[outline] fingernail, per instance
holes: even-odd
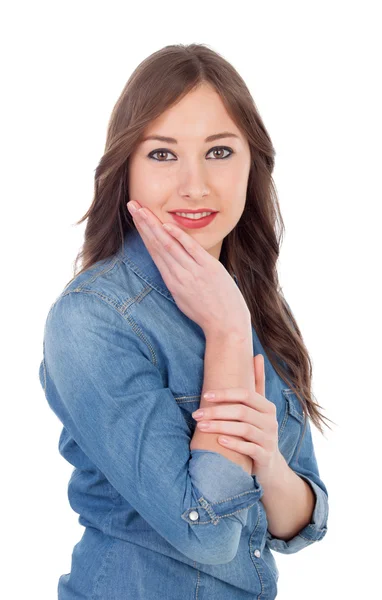
[[[215,398],[215,394],[212,392],[207,392],[203,394],[203,397],[206,398]]]
[[[127,207],[129,210],[129,211],[133,213],[137,211],[137,207],[135,203],[131,201],[127,203]]]
[[[192,415],[194,418],[195,419],[199,418],[203,416],[203,410],[198,410],[193,413],[192,414]]]

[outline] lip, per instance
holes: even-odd
[[[193,214],[201,212],[219,212],[212,209],[203,207],[202,208],[196,209],[187,209],[183,208],[175,209],[171,211],[168,212],[172,213],[179,212],[189,213],[193,213]]]
[[[204,227],[208,225],[213,221],[217,214],[217,212],[213,212],[213,213],[205,217],[198,219],[191,219],[177,215],[171,212],[171,214],[177,224],[189,229],[196,229]]]

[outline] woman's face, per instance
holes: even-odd
[[[164,136],[178,141],[150,140],[142,141],[129,158],[129,178],[128,187],[130,200],[137,200],[141,206],[149,208],[162,223],[175,223],[170,211],[183,212],[203,208],[218,211],[214,219],[206,226],[195,229],[176,223],[218,260],[223,240],[236,225],[244,210],[251,157],[249,144],[230,117],[219,96],[211,86],[204,84],[200,88],[190,93],[150,124],[142,136]],[[206,137],[226,132],[233,134],[238,137],[223,136],[211,141],[206,141]]]

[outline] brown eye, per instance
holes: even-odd
[[[159,162],[169,162],[175,159],[166,160],[166,156],[170,154],[174,157],[174,154],[166,149],[158,149],[149,153],[148,157]],[[213,147],[207,154],[207,156],[212,152],[221,154],[215,155],[215,159],[219,159],[221,160],[229,158],[230,156],[234,154],[233,150],[227,147]],[[228,152],[228,155],[222,156],[223,152]],[[161,158],[156,158],[155,155],[161,155]],[[164,159],[162,159],[164,154]]]
[[[159,149],[159,150],[154,151],[149,154],[148,157],[158,161],[159,162],[169,162],[169,161],[156,158],[155,157],[156,154],[163,155],[173,154],[167,150],[163,149]]]
[[[216,152],[224,153],[222,152],[227,151],[231,154],[229,154],[225,156],[219,155],[221,156],[217,156],[217,158],[223,159],[227,158],[233,154],[233,151],[228,148],[222,147],[215,147],[209,151],[209,153],[213,152],[217,153]]]

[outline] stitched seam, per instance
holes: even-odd
[[[128,322],[131,328],[135,333],[143,342],[147,346],[151,354],[152,362],[156,367],[157,363],[157,359],[155,351],[149,340],[146,337],[137,324],[130,315],[122,314],[119,309],[118,305],[114,300],[98,291],[92,290],[76,289],[65,293],[64,296],[74,292],[94,295],[104,301],[108,305],[113,307],[116,311],[124,320]]]
[[[198,569],[197,574],[197,578],[196,595],[196,600],[199,596],[200,579],[201,579],[200,575],[200,571]]]
[[[214,503],[208,503],[212,506],[215,506],[237,498],[239,498],[246,495],[256,493],[256,490],[251,489],[251,490],[246,491],[234,496],[225,499]],[[197,502],[208,502],[203,496],[197,500],[199,501]]]
[[[114,261],[110,266],[110,263],[106,264],[102,270],[98,272],[98,270],[94,275],[94,273],[87,279],[81,283],[78,287],[72,290],[68,290],[61,295],[66,295],[66,294],[71,292],[72,291],[81,291],[82,288],[89,283],[93,283],[99,276],[113,269],[117,262],[121,262],[118,256],[114,259]]]
[[[165,295],[169,299],[175,302],[175,301],[169,291],[166,289],[161,288],[156,285],[150,277],[149,277],[143,272],[141,270],[127,255],[124,255],[124,261],[128,263],[128,265],[136,275],[140,276],[143,280],[148,282],[152,289],[154,289],[158,292]]]
[[[194,526],[195,525],[203,525],[210,524],[211,522],[216,525],[219,521],[220,519],[235,515],[236,514],[250,508],[256,504],[256,501],[248,506],[243,508],[238,509],[230,513],[229,513],[222,515],[217,515],[212,511],[214,516],[211,516],[211,519],[206,521],[199,521],[201,520],[195,521],[187,521]],[[209,515],[210,514],[208,508],[209,510],[210,506],[205,506],[207,507],[203,507]],[[196,508],[200,509],[200,507]],[[189,510],[186,512],[190,512]]]
[[[103,560],[99,571],[98,576],[95,582],[93,590],[91,597],[94,600],[98,600],[100,597],[97,592],[104,577],[109,559],[110,554],[115,546],[117,541],[113,539],[110,542],[108,550],[107,550]]]
[[[298,444],[297,449],[296,449],[294,454],[295,456],[294,460],[296,461],[296,464],[298,464],[299,454],[301,447],[305,434],[306,427],[307,421],[307,417],[305,416],[304,420],[304,424],[303,431]]]
[[[289,414],[290,414],[302,423],[304,419],[304,413],[302,414],[296,409],[293,403],[292,399],[289,398],[292,397],[296,394],[289,388],[285,388],[281,390],[288,403]]]
[[[127,299],[124,304],[122,304],[121,308],[121,312],[123,313],[134,303],[140,303],[144,297],[150,293],[152,291],[150,287],[146,287],[134,297],[130,298]]]
[[[189,400],[186,400],[182,403],[193,402],[195,398],[196,399],[200,398],[200,394],[196,395],[191,395],[174,397],[176,401],[180,401],[187,398]]]
[[[261,517],[261,513],[260,512],[261,510],[260,503],[258,503],[257,508],[257,519],[256,524],[250,536],[249,540],[250,556],[255,568],[260,581],[261,589],[259,595],[257,596],[257,600],[259,600],[261,597],[264,591],[264,586],[260,571],[259,570],[255,559],[253,559],[253,548],[252,537],[255,533],[259,525]]]
[[[281,425],[279,429],[279,434],[278,436],[280,442],[281,436],[282,434],[288,419],[288,410],[286,406],[286,409],[284,417]]]

